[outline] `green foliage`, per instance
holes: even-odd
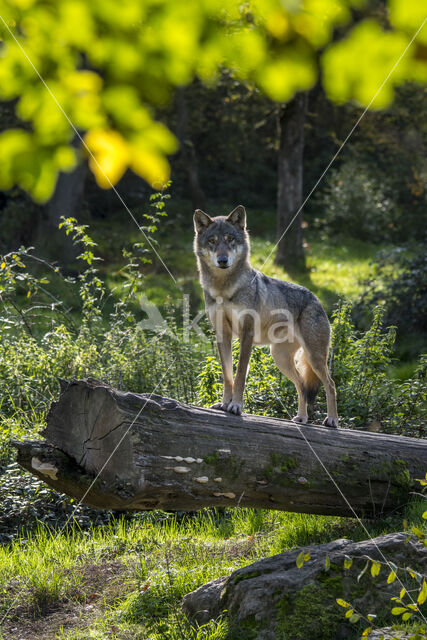
[[[287,101],[296,91],[310,89],[316,82],[321,58],[323,82],[329,95],[338,102],[354,98],[367,105],[380,84],[409,42],[421,13],[416,8],[406,9],[404,0],[393,0],[389,6],[390,29],[385,30],[374,17],[357,25],[338,43],[333,37],[336,29],[350,23],[353,8],[361,8],[361,0],[307,1],[298,5],[272,0],[240,4],[233,0],[212,0],[207,4],[192,0],[184,4],[166,0],[126,0],[119,6],[99,0],[88,3],[77,0],[31,0],[27,2],[1,2],[2,62],[0,73],[0,95],[2,100],[16,99],[16,111],[24,126],[6,129],[0,136],[0,184],[5,190],[16,184],[31,193],[37,201],[46,201],[52,193],[58,172],[72,170],[84,151],[71,146],[74,133],[69,123],[84,134],[84,149],[90,154],[89,163],[100,187],[109,188],[130,168],[153,185],[160,186],[168,179],[169,169],[165,156],[176,151],[176,139],[164,125],[154,119],[152,109],[166,105],[174,88],[186,85],[197,76],[207,83],[215,83],[221,67],[229,69],[239,79],[256,86],[274,100]],[[393,97],[393,86],[409,79],[423,81],[426,77],[426,63],[418,51],[426,39],[422,30],[374,103],[377,108],[385,106]]]
[[[379,427],[382,431],[421,436],[425,433],[425,386],[422,382],[425,378],[425,357],[421,356],[417,370],[413,378],[402,383],[388,378],[388,370],[393,359],[393,348],[395,337],[395,331],[392,327],[384,330],[383,325],[384,310],[380,307],[374,308],[374,318],[371,326],[365,333],[357,334],[351,319],[351,309],[349,304],[344,304],[334,313],[333,330],[333,375],[337,388],[339,412],[349,424],[354,426],[365,425],[370,421],[380,423]]]
[[[420,333],[424,330],[427,311],[427,258],[424,252],[419,252],[412,254],[403,247],[396,247],[390,250],[381,251],[372,265],[370,277],[364,281],[364,290],[359,299],[356,309],[360,314],[365,309],[380,304],[384,309],[384,321],[388,324],[396,325],[402,334]]]
[[[204,406],[209,406],[218,401],[218,399],[222,390],[222,371],[221,366],[216,357],[210,355],[205,358],[204,365],[199,377],[198,386],[198,396],[200,403]]]
[[[369,166],[355,159],[349,159],[341,164],[339,168],[331,171],[326,187],[316,200],[324,213],[317,221],[317,226],[333,239],[345,233],[374,242],[382,242],[389,239],[401,231],[404,224],[401,214],[395,204],[395,195],[390,180],[379,172],[373,173]]]

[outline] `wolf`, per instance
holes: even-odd
[[[327,316],[318,298],[305,287],[267,276],[250,265],[250,243],[246,223],[246,210],[240,204],[227,216],[212,217],[198,208],[194,214],[195,239],[194,245],[201,285],[203,289],[207,314],[214,329],[222,367],[224,384],[222,400],[211,407],[238,415],[242,413],[244,391],[251,352],[253,345],[270,345],[271,354],[279,370],[293,382],[298,394],[298,411],[293,420],[304,425],[308,422],[307,403],[313,402],[321,382],[325,387],[327,402],[327,415],[323,423],[327,427],[338,427],[338,420],[335,385],[329,373],[327,364],[331,331]],[[232,342],[235,337],[240,339],[240,353],[235,377],[233,381]]]

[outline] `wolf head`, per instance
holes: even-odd
[[[239,205],[227,216],[220,216],[212,218],[207,214],[199,209],[195,211],[194,217],[195,237],[194,249],[199,261],[211,270],[223,270],[232,268],[248,259],[249,253],[249,240],[246,228],[246,212],[243,206]]]

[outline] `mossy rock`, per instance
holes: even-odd
[[[264,559],[234,572],[230,576],[213,581],[184,597],[183,606],[186,613],[202,624],[224,612],[229,618],[229,640],[352,640],[360,637],[365,625],[359,621],[351,625],[345,615],[346,609],[337,604],[337,597],[345,600],[363,614],[373,613],[377,615],[376,624],[389,624],[395,621],[391,615],[391,597],[399,594],[401,586],[398,580],[387,585],[388,568],[383,566],[378,576],[374,578],[368,569],[360,576],[368,558],[384,562],[384,558],[400,567],[415,566],[423,574],[427,569],[427,551],[418,541],[412,540],[405,544],[406,533],[396,533],[370,540],[355,543],[350,540],[343,539],[310,548],[299,549]],[[310,552],[310,559],[299,569],[296,564],[296,560],[301,551]],[[350,569],[344,569],[344,559],[349,556],[353,559]]]

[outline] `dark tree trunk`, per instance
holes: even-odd
[[[196,151],[189,132],[188,119],[188,108],[185,93],[185,88],[177,89],[176,99],[177,101],[177,136],[180,142],[180,148],[187,174],[189,195],[194,209],[205,209],[206,205],[206,197],[200,184],[198,172],[198,165]]]
[[[293,221],[293,219],[302,203],[303,181],[304,124],[307,106],[307,93],[299,93],[288,103],[281,108],[278,115],[278,130],[279,140],[278,163],[277,221],[277,235],[278,245],[274,262],[291,272],[297,272],[305,269],[305,259],[302,236],[302,210]]]
[[[85,160],[78,164],[74,170],[68,173],[60,173],[57,182],[54,193],[49,201],[45,206],[44,218],[45,222],[39,230],[39,245],[46,248],[50,258],[57,259],[66,267],[76,258],[78,251],[73,244],[71,236],[66,236],[64,231],[58,229],[62,217],[73,217],[79,220],[87,172],[87,164]]]
[[[396,436],[307,425],[299,427],[289,421],[248,415],[239,417],[223,412],[184,405],[174,400],[147,394],[122,393],[97,381],[91,379],[65,383],[58,402],[52,403],[44,435],[48,442],[16,443],[19,464],[44,480],[53,487],[95,507],[129,510],[194,510],[209,506],[242,506],[321,514],[377,516],[394,510],[408,501],[415,479],[423,476],[427,463],[427,441]],[[325,471],[325,466],[334,479],[335,485]]]

